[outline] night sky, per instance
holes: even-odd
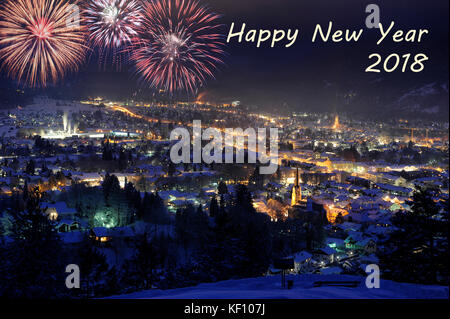
[[[405,30],[427,28],[430,32],[421,43],[397,44],[388,39],[380,46],[375,45],[379,34],[378,29],[365,29],[365,7],[371,1],[343,0],[339,1],[319,0],[311,1],[289,0],[201,0],[214,11],[223,15],[223,34],[227,34],[233,21],[239,29],[243,21],[247,24],[247,29],[300,29],[300,35],[293,47],[285,48],[281,43],[275,48],[271,48],[267,42],[260,49],[253,43],[238,43],[235,39],[227,47],[227,57],[215,80],[209,81],[207,87],[201,90],[211,100],[237,100],[267,108],[287,106],[294,109],[328,109],[338,107],[341,102],[335,96],[342,96],[350,92],[356,92],[368,100],[372,95],[389,94],[434,81],[448,83],[448,0],[420,1],[416,0],[376,1],[381,10],[381,22],[385,25],[394,20],[397,25],[393,28]],[[82,96],[99,95],[123,97],[130,96],[138,87],[137,81],[125,66],[121,72],[107,72],[100,70],[95,59],[90,59],[78,74],[70,76],[57,89],[68,89]],[[419,74],[410,72],[403,73],[399,72],[377,74],[363,72],[369,64],[368,55],[376,52],[385,56],[391,53],[406,54],[426,53],[430,59],[426,64],[425,70]],[[310,43],[315,25],[319,22],[325,29],[331,19],[335,28],[355,30],[364,29],[362,37],[357,43]],[[9,87],[17,85],[2,74],[1,85]]]

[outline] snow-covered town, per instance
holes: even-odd
[[[411,129],[406,122],[370,125],[371,129],[362,129],[366,124],[335,114],[301,113],[286,117],[253,113],[237,102],[220,105],[200,103],[170,105],[111,101],[100,98],[71,102],[38,97],[30,105],[1,113],[2,130],[0,171],[2,242],[6,246],[17,234],[17,215],[34,199],[37,210],[44,212],[54,228],[62,250],[75,249],[90,257],[94,254],[105,267],[90,265],[93,277],[101,275],[102,281],[86,278],[86,294],[99,296],[154,287],[162,289],[183,287],[198,283],[252,276],[278,276],[283,270],[275,268],[276,259],[293,259],[293,266],[286,274],[344,275],[365,276],[367,265],[387,265],[386,255],[392,239],[400,231],[395,216],[412,214],[426,203],[432,204],[433,219],[445,224],[448,213],[448,124],[422,123],[423,127]],[[274,175],[261,175],[256,164],[173,164],[168,156],[172,145],[169,134],[175,127],[187,125],[200,114],[203,122],[221,129],[230,126],[279,127],[279,167]],[[444,282],[448,276],[441,268],[436,274],[434,283]],[[435,237],[436,248],[445,252],[445,238]],[[245,235],[233,233],[228,227],[248,229]],[[114,280],[120,287],[117,291],[111,290],[106,280]],[[396,278],[395,270],[383,268],[387,278]],[[215,258],[211,249],[220,255],[210,265],[204,258]],[[425,253],[428,247],[416,246],[417,254]],[[147,269],[139,270],[136,262],[143,262]],[[130,272],[135,282],[128,283]]]
[[[449,74],[448,18],[449,0],[376,1],[236,0],[0,0],[0,297],[18,318],[22,309],[56,315],[107,316],[107,312],[179,318],[296,318],[309,314],[322,317],[390,315],[383,303],[391,303],[406,317],[420,308],[439,313],[438,306],[449,300]],[[91,310],[100,304],[99,315]]]

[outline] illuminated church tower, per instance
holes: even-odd
[[[299,171],[297,167],[296,172],[295,182],[292,191],[291,206],[294,206],[298,204],[302,199],[301,188],[299,184]]]
[[[332,129],[335,130],[339,130],[340,128],[339,117],[336,113],[334,123]]]

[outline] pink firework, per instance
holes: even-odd
[[[218,30],[220,26],[218,23],[219,15],[211,12],[206,8],[202,6],[195,0],[155,0],[144,4],[144,16],[142,25],[139,29],[139,36],[133,43],[131,59],[136,63],[137,73],[152,87],[172,93],[181,90],[191,93],[195,92],[199,86],[203,86],[208,78],[213,78],[218,65],[222,63],[221,57],[224,53],[223,49],[224,45],[223,37]]]
[[[142,15],[142,8],[140,0],[87,0],[84,12],[84,20],[89,32],[89,42],[94,46],[98,47],[101,53],[112,51],[113,56],[120,53],[118,50],[126,47],[137,34],[136,29],[141,25]]]

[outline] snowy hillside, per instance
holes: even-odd
[[[393,105],[395,109],[401,112],[418,112],[432,114],[443,114],[448,111],[448,83],[439,83],[433,82],[406,91]]]
[[[406,299],[449,298],[449,288],[441,286],[431,286],[401,283],[392,282],[392,281],[381,280],[379,289],[368,289],[365,285],[365,278],[361,277],[342,275],[302,275],[300,276],[289,276],[286,278],[294,280],[294,286],[291,290],[281,289],[280,276],[274,276],[248,279],[224,281],[216,283],[206,284],[201,284],[197,286],[185,288],[168,290],[151,290],[110,297],[116,299],[150,299],[154,298],[159,299],[359,299],[395,299],[393,298]],[[314,281],[339,281],[360,280],[361,284],[357,288],[339,287],[314,287]]]

